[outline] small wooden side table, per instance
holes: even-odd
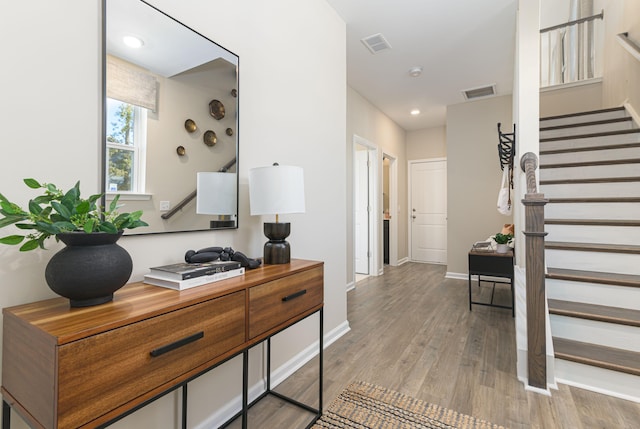
[[[469,310],[472,311],[472,304],[511,309],[513,318],[515,315],[514,278],[514,254],[512,249],[506,253],[498,253],[494,251],[479,251],[472,249],[468,255],[468,268]],[[478,275],[478,286],[483,282],[493,283],[491,299],[489,303],[474,301],[472,299],[472,276]],[[511,292],[511,307],[493,303],[495,288],[496,283],[501,283],[510,284]],[[482,276],[487,276],[510,279],[508,281],[482,280]]]

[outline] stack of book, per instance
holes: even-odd
[[[240,262],[232,261],[211,261],[213,262],[195,263],[179,263],[154,267],[150,268],[150,273],[144,276],[144,283],[179,290],[183,290],[202,285],[242,275],[245,271]]]

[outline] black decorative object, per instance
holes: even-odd
[[[284,264],[290,262],[290,244],[285,240],[290,234],[290,222],[264,222],[264,234],[269,239],[264,246],[264,258],[265,264]]]
[[[132,270],[132,261],[128,252],[116,243],[122,234],[121,230],[119,234],[111,234],[100,232],[91,233],[77,232],[61,233],[56,236],[67,246],[52,257],[45,270],[45,278],[50,288],[58,294],[69,299],[71,307],[83,307],[96,305],[108,302],[113,299],[113,293],[126,284],[130,277]]]

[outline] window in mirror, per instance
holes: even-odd
[[[107,97],[107,134],[106,138],[107,154],[107,174],[106,181],[108,193],[144,193],[145,176],[144,171],[145,160],[147,109],[113,99]]]

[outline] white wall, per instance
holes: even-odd
[[[383,152],[395,156],[396,160],[398,180],[397,184],[398,190],[397,198],[399,211],[392,208],[391,216],[396,216],[398,221],[397,238],[398,260],[408,257],[407,240],[407,164],[405,142],[407,133],[376,107],[354,90],[348,87],[347,100],[347,116],[346,147],[347,173],[345,177],[347,188],[347,284],[354,283],[353,202],[353,136],[357,135],[378,147],[378,163],[379,178],[378,189],[382,190],[382,160]],[[383,228],[382,215],[382,198],[380,198],[378,207],[374,208],[379,214],[378,232],[380,239],[378,249],[378,270],[382,270],[383,258],[382,235]]]
[[[446,126],[434,127],[413,131],[407,132],[407,160],[416,160],[434,158],[442,158],[446,157]]]
[[[185,0],[180,2],[156,0],[151,3],[240,56],[240,193],[239,230],[125,237],[119,243],[130,252],[134,263],[132,280],[141,280],[149,266],[181,260],[186,249],[227,244],[252,256],[260,256],[265,238],[262,234],[262,218],[249,216],[247,174],[250,168],[278,162],[305,168],[306,214],[285,216],[292,224],[291,244],[293,257],[325,261],[325,333],[346,324],[346,193],[343,181],[347,175],[345,147],[346,123],[346,73],[345,24],[324,0],[227,1]],[[20,181],[27,176],[69,187],[79,179],[85,195],[98,191],[100,180],[100,6],[98,1],[68,0],[63,3],[44,0],[24,2],[3,2],[0,6],[0,40],[4,66],[0,70],[0,130],[3,142],[0,193],[23,204],[32,195]],[[20,254],[15,247],[0,247],[0,306],[4,307],[55,296],[44,283],[44,266],[59,246],[51,242],[48,250]],[[228,392],[229,381],[239,386],[239,365],[236,359],[198,380],[190,392],[190,425],[202,424],[218,406],[241,391]],[[176,418],[175,393],[120,421],[115,427],[135,427],[173,428]],[[317,339],[317,317],[312,318],[276,339],[274,370]],[[261,367],[259,359],[252,359],[252,374],[257,375]],[[8,227],[0,235],[12,233]],[[25,427],[17,422],[13,427]]]
[[[498,138],[497,123],[502,123],[502,132],[510,132],[512,128],[512,96],[501,96],[447,106],[447,141],[447,214],[448,218],[447,233],[448,248],[447,253],[447,272],[453,274],[466,274],[468,270],[468,252],[474,242],[483,240],[500,231],[504,223],[512,223],[512,217],[501,215],[497,210],[497,198],[502,176],[497,151]]]

